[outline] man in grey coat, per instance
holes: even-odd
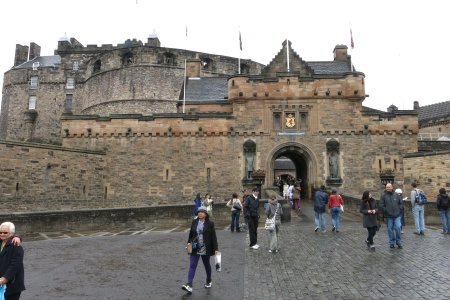
[[[401,212],[403,208],[403,202],[401,197],[397,194],[393,192],[393,187],[391,183],[387,183],[383,194],[380,200],[380,209],[384,214],[386,218],[390,248],[395,248],[395,244],[400,249],[402,249],[401,238]]]

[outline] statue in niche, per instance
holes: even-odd
[[[336,152],[332,152],[329,157],[329,168],[330,178],[339,178],[339,168],[338,155]]]
[[[254,153],[248,151],[248,152],[245,153],[245,159],[246,173],[247,179],[253,178],[252,177],[253,171],[254,157]]]

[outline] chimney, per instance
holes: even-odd
[[[14,66],[17,66],[27,61],[28,55],[29,46],[25,46],[18,44],[16,44],[15,57],[14,62]]]
[[[187,59],[186,62],[186,77],[200,77],[201,64],[201,60],[198,58],[195,58],[191,59]]]
[[[148,36],[147,46],[156,47],[160,47],[160,42],[158,37],[156,33],[154,32]]]
[[[31,60],[35,58],[40,56],[41,47],[40,46],[33,42],[30,43],[30,48],[28,60]]]
[[[414,110],[418,110],[420,108],[419,103],[418,101],[414,101],[413,104],[413,106]]]
[[[333,52],[334,54],[334,61],[347,61],[347,51],[348,47],[344,45],[336,45]]]

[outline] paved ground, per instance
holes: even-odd
[[[389,249],[387,240],[386,227],[382,228],[375,238],[376,251],[368,251],[365,245],[366,232],[358,218],[344,214],[343,227],[340,233],[315,233],[312,217],[312,207],[308,204],[300,216],[293,215],[291,223],[282,224],[281,242],[282,246],[280,253],[272,254],[267,251],[268,237],[262,228],[258,233],[259,250],[248,249],[248,237],[246,233],[231,233],[225,224],[218,224],[219,247],[222,252],[223,267],[220,273],[213,271],[213,289],[203,289],[205,273],[200,262],[194,282],[194,293],[188,296],[180,288],[185,281],[189,262],[184,250],[188,226],[174,227],[131,228],[125,231],[72,233],[74,232],[36,234],[25,242],[26,289],[21,299],[395,299],[450,299],[450,235],[442,235],[437,228],[427,230],[425,236],[415,236],[412,228],[406,228],[403,237],[403,249]],[[330,220],[328,216],[327,223],[329,228]]]

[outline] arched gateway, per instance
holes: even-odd
[[[267,168],[268,169],[266,181],[269,184],[275,181],[274,169],[275,161],[281,157],[285,157],[291,160],[295,167],[295,179],[301,179],[302,183],[302,197],[310,197],[312,189],[314,185],[315,179],[317,176],[316,172],[317,168],[317,160],[314,155],[314,154],[309,148],[302,144],[294,142],[289,142],[278,145],[268,154]]]

